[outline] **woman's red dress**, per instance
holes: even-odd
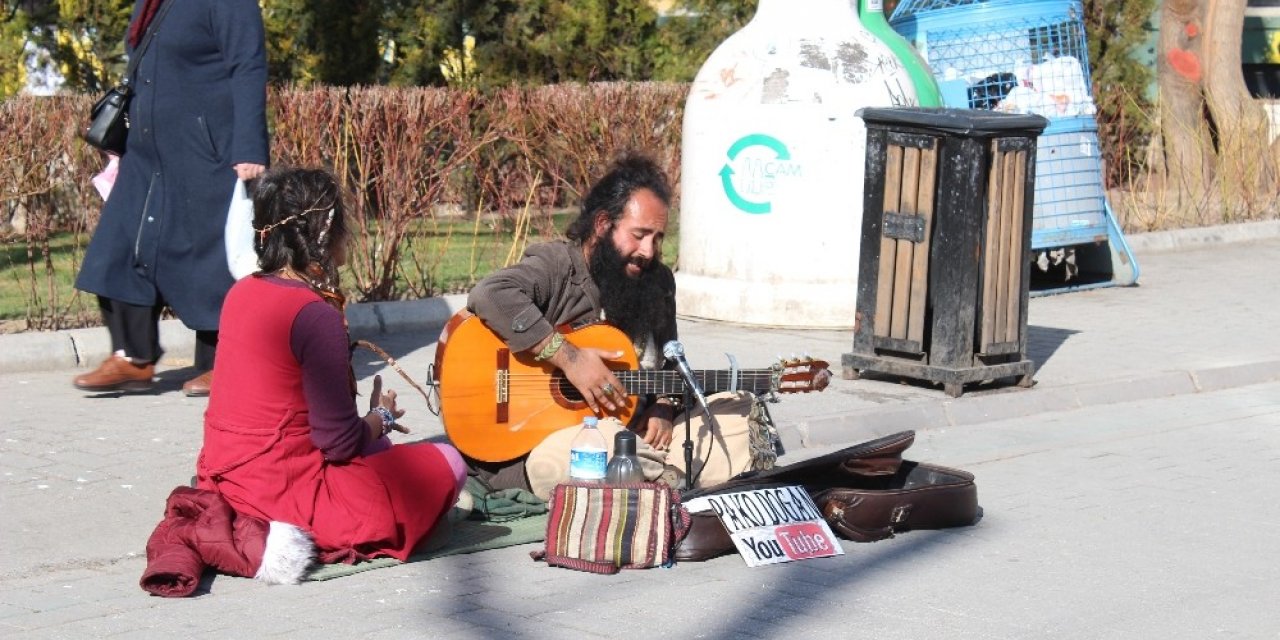
[[[387,555],[404,561],[453,505],[457,496],[456,478],[445,458],[430,444],[397,445],[379,453],[339,462],[328,461],[312,441],[300,366],[290,346],[294,320],[303,307],[320,299],[311,289],[282,286],[262,277],[246,277],[235,285],[224,300],[212,391],[205,417],[204,444],[197,463],[198,488],[218,491],[241,513],[296,525],[311,532],[323,562],[346,562]]]

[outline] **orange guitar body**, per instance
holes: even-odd
[[[530,354],[515,353],[475,315],[462,311],[449,321],[439,340],[435,365],[435,377],[439,390],[442,420],[449,439],[463,454],[482,461],[497,462],[513,459],[528,453],[548,435],[560,429],[580,423],[591,411],[553,366],[535,361]],[[623,352],[623,357],[608,364],[611,368],[620,370],[637,369],[638,362],[633,345],[623,332],[609,325],[598,324],[565,333],[567,341],[580,348],[594,348]],[[630,397],[626,406],[609,415],[627,424],[635,412],[636,398]]]

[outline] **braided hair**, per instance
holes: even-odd
[[[261,273],[271,273],[288,267],[301,277],[324,301],[336,309],[346,323],[344,309],[346,300],[339,288],[338,265],[334,258],[334,250],[348,237],[340,186],[330,173],[320,169],[284,168],[271,170],[260,178],[254,190],[254,228],[256,232],[256,245]],[[348,368],[348,386],[353,398],[356,394],[356,382],[353,369]]]
[[[346,239],[347,233],[341,190],[335,178],[329,172],[319,169],[283,168],[274,169],[261,177],[254,191],[254,225],[260,270],[269,273],[287,267],[307,279],[314,289],[332,303],[342,297],[338,290],[338,266],[333,258],[334,249]]]

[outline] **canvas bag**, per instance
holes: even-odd
[[[544,560],[550,565],[603,574],[617,573],[621,569],[641,569],[668,565],[672,562],[674,550],[689,529],[689,514],[681,505],[679,492],[659,483],[628,483],[611,485],[580,482],[558,484],[553,490],[549,507],[545,549],[529,554],[536,560]]]

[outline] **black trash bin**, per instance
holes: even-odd
[[[949,396],[959,397],[965,384],[1016,376],[1020,385],[1031,386],[1035,365],[1025,358],[1030,246],[1035,179],[1036,139],[1049,121],[1039,116],[957,109],[871,108],[859,110],[867,128],[865,191],[853,351],[842,356],[844,378],[857,378],[861,372],[879,372],[941,383]]]

